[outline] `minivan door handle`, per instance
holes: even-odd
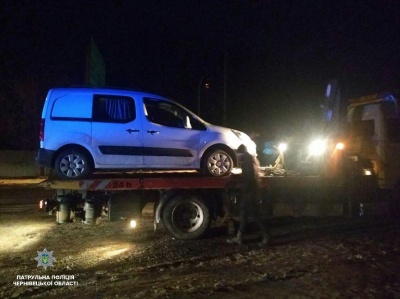
[[[147,133],[152,134],[150,135],[159,134],[159,131],[152,130],[148,130]]]
[[[135,129],[127,129],[126,131],[130,134],[133,132],[139,132],[139,130]]]

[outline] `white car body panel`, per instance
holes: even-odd
[[[44,132],[44,140],[39,143],[42,150],[57,151],[64,146],[73,145],[78,145],[87,149],[92,156],[95,168],[103,169],[138,169],[142,168],[169,169],[201,169],[201,159],[207,149],[214,145],[226,145],[235,152],[241,144],[245,145],[251,154],[255,154],[255,144],[246,134],[230,129],[209,124],[203,121],[196,115],[177,103],[156,95],[127,90],[93,88],[66,88],[50,90],[44,104],[42,117],[45,121]],[[92,106],[96,95],[131,97],[135,103],[135,119],[126,123],[103,122],[92,118]],[[205,129],[199,129],[165,126],[152,122],[148,118],[143,98],[149,98],[153,101],[164,101],[179,106],[192,120],[202,123]]]

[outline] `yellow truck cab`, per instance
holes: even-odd
[[[375,94],[351,100],[350,104],[347,111],[347,121],[350,128],[350,138],[347,149],[350,157],[355,161],[360,162],[364,165],[364,171],[368,174],[372,174],[376,175],[378,183],[380,189],[394,189],[400,182],[400,125],[399,104],[398,100],[400,94],[392,93],[388,93]]]

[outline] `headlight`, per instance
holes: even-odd
[[[250,139],[250,140],[245,143],[245,144],[247,148],[248,153],[254,156],[258,155],[257,154],[256,146],[255,142]]]
[[[280,143],[277,148],[279,151],[281,153],[287,150],[287,144],[285,143]]]
[[[130,225],[129,225],[132,229],[137,227],[137,220],[133,219],[130,220]]]
[[[257,155],[256,146],[255,142],[246,134],[242,132],[232,129],[231,130],[235,135],[242,143],[242,144],[246,146],[247,150],[248,153],[254,156],[256,156]]]
[[[363,175],[370,176],[373,174],[373,171],[369,169],[363,169]]]
[[[340,142],[336,144],[335,149],[339,150],[343,150],[345,146],[344,143]]]
[[[315,140],[310,144],[308,149],[309,151],[309,155],[312,156],[321,156],[326,151],[327,145],[326,141],[324,140]]]

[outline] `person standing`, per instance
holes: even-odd
[[[236,236],[227,240],[228,243],[235,244],[243,244],[243,236],[246,229],[248,218],[251,217],[260,229],[262,236],[262,244],[267,244],[270,236],[266,227],[260,218],[258,205],[260,202],[261,196],[259,172],[260,165],[257,157],[250,155],[244,145],[241,145],[238,149],[239,158],[241,162],[242,173],[240,176],[240,197],[239,201],[240,219],[239,228]]]

